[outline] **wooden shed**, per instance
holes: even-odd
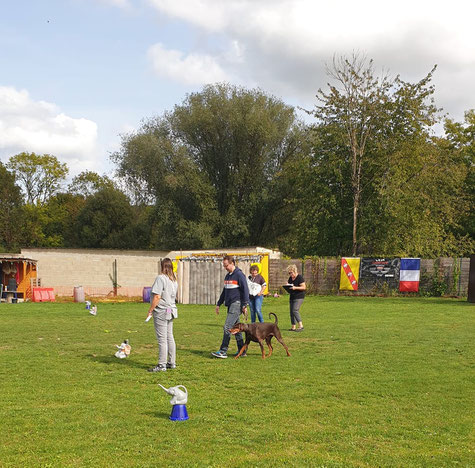
[[[37,261],[33,259],[24,257],[20,254],[0,253],[0,290],[2,290],[2,295],[5,299],[7,290],[13,291],[13,286],[16,286],[16,297],[23,300],[32,298],[32,287],[36,286],[37,276]]]
[[[269,252],[244,252],[246,251],[234,252],[232,251],[228,253],[195,252],[184,255],[177,255],[175,258],[177,268],[178,288],[178,302],[184,304],[216,304],[221,292],[223,288],[223,280],[226,273],[222,266],[222,262],[223,256],[227,254],[231,255],[235,258],[236,264],[243,272],[246,277],[249,275],[251,265],[255,264],[268,284],[269,284]],[[269,291],[267,285],[265,294]]]

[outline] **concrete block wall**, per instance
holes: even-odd
[[[73,296],[75,286],[82,286],[86,296],[107,296],[113,294],[113,285],[110,276],[113,276],[113,262],[117,259],[117,280],[119,287],[117,291],[118,295],[131,297],[142,296],[143,288],[151,286],[160,270],[160,259],[167,257],[173,259],[177,256],[185,256],[200,253],[217,253],[218,251],[200,251],[195,250],[175,251],[144,251],[85,249],[58,249],[26,248],[21,251],[23,256],[37,260],[38,274],[42,287],[53,287],[57,296]],[[230,253],[259,252],[268,253],[270,258],[276,258],[280,256],[279,252],[259,247],[247,247],[227,249]],[[223,256],[227,252],[219,251]],[[223,279],[225,273],[223,269]]]
[[[110,276],[113,276],[113,262],[117,259],[117,270],[118,294],[126,296],[142,296],[143,287],[151,286],[159,271],[160,259],[169,256],[169,252],[163,251],[88,250],[78,249],[22,249],[22,254],[38,260],[38,276],[41,280],[41,287],[53,287],[57,296],[73,296],[74,286],[83,286],[86,295],[97,296],[109,295],[113,293],[113,285]]]

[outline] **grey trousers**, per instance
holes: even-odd
[[[229,305],[228,309],[225,323],[223,327],[223,339],[220,348],[221,351],[227,352],[231,336],[230,330],[236,323],[240,321],[241,307],[241,302],[237,301]],[[238,348],[238,352],[244,344],[241,332],[235,335]]]
[[[290,300],[290,313],[291,325],[295,325],[302,321],[301,318],[299,310],[304,300],[303,298],[301,299],[296,299]]]
[[[166,366],[167,363],[172,365],[176,365],[176,346],[173,334],[173,319],[167,320],[164,318],[160,318],[158,313],[154,310],[153,316],[155,331],[159,349],[158,354],[158,365],[162,366]]]

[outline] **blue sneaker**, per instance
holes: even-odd
[[[227,358],[227,353],[224,351],[220,350],[216,352],[212,352],[211,354],[215,357],[223,359]]]

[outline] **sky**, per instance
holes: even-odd
[[[475,108],[475,2],[471,0],[454,0],[449,3],[419,0],[388,2],[372,0],[325,2],[308,0],[0,0],[0,160],[5,164],[10,157],[23,151],[54,155],[68,165],[71,177],[87,169],[112,176],[114,168],[109,155],[120,148],[121,137],[140,127],[141,121],[171,110],[189,94],[200,90],[208,83],[225,82],[250,88],[259,88],[291,105],[311,110],[317,102],[315,96],[319,88],[325,90],[329,79],[325,70],[335,56],[350,56],[355,52],[374,60],[375,69],[414,83],[420,80],[437,64],[434,79],[436,104],[452,119],[463,122],[464,111]]]

